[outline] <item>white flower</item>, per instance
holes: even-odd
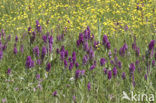
[[[49,77],[48,76],[46,72],[45,74],[45,78]]]
[[[70,81],[74,81],[74,77],[72,77],[71,76]]]

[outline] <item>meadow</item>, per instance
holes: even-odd
[[[0,102],[5,103],[133,103],[137,102],[144,103],[156,103],[156,32],[156,0],[0,0]],[[127,94],[129,98],[122,98]]]

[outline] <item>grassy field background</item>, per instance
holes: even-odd
[[[156,56],[156,49],[154,44],[156,43],[156,0],[0,0],[0,27],[1,31],[0,40],[0,100],[4,103],[65,103],[75,102],[80,103],[131,103],[136,101],[121,100],[123,91],[131,95],[131,91],[142,94],[152,94],[156,95],[156,62],[155,64]],[[34,51],[35,46],[39,48],[38,57]],[[131,64],[134,64],[134,70],[131,71]],[[101,61],[103,57],[105,60],[102,66]],[[32,61],[28,60],[28,56],[31,56]],[[84,63],[85,55],[88,61]],[[110,80],[109,75],[110,70],[112,73]],[[45,55],[43,60],[44,48],[45,46]],[[123,73],[127,76],[123,79]],[[142,102],[149,102],[144,99]],[[105,43],[106,36],[108,38]],[[34,60],[34,65],[30,64],[33,62]],[[41,62],[39,65],[37,61]],[[115,70],[117,70],[117,75],[115,71]],[[82,71],[85,71],[84,75]]]

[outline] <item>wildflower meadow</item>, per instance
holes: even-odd
[[[0,0],[0,103],[156,103],[156,0]]]

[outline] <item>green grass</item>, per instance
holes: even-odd
[[[76,96],[76,103],[131,103],[136,101],[122,100],[122,94],[124,90],[130,96],[132,91],[138,94],[152,94],[156,95],[156,80],[155,82],[156,74],[156,65],[152,67],[152,60],[155,60],[154,56],[150,58],[145,58],[144,62],[141,57],[146,55],[147,50],[148,52],[148,46],[151,40],[156,40],[155,25],[155,12],[152,12],[152,9],[155,9],[155,1],[143,1],[146,10],[133,12],[137,4],[142,1],[135,1],[133,6],[133,1],[123,1],[117,0],[116,2],[113,0],[107,5],[106,0],[100,3],[100,2],[91,0],[90,2],[80,0],[79,2],[73,1],[66,2],[68,1],[50,2],[49,0],[43,1],[45,0],[21,1],[1,0],[0,3],[2,5],[0,11],[0,29],[4,29],[6,33],[6,37],[11,33],[11,40],[7,41],[3,37],[1,41],[3,45],[8,41],[6,51],[3,51],[3,57],[0,61],[0,101],[5,98],[7,103],[70,103],[74,103],[73,96]],[[31,56],[34,61],[40,58],[33,55],[33,49],[35,46],[39,46],[41,56],[43,46],[48,47],[48,43],[43,42],[42,38],[48,31],[53,37],[54,41],[52,49],[52,53],[46,55],[43,62],[40,66],[35,64],[34,68],[27,69],[25,65],[27,56]],[[87,25],[90,27],[91,33],[95,35],[94,40],[87,40],[88,44],[93,48],[95,54],[94,59],[89,61],[85,66],[82,61],[83,56],[87,54],[84,50],[82,46],[78,47],[76,46],[76,42],[78,39],[78,35],[86,29]],[[64,62],[60,60],[60,55],[56,53],[56,49],[64,45],[66,49],[71,57],[74,50],[76,53],[76,60],[79,64],[78,69],[86,71],[84,76],[82,76],[76,80],[71,79],[75,77],[75,73],[76,69],[75,64],[71,72],[69,69],[69,61],[67,69],[64,66]],[[114,66],[109,62],[115,58],[114,53],[115,47],[117,50],[117,57],[122,63],[122,69],[117,68],[118,72],[116,77],[112,76],[111,80],[108,80],[108,75],[104,73],[103,68],[107,68],[108,70],[112,70]],[[30,46],[30,37],[33,36],[28,34],[27,28],[31,25],[33,32],[35,29],[35,21],[40,19],[42,28],[42,33],[37,33],[35,40]],[[136,62],[136,59],[140,61],[139,65],[135,65],[134,79],[137,86],[133,87],[131,79],[130,81],[129,65]],[[108,39],[112,45],[109,51],[102,43],[103,36],[104,34],[108,35]],[[136,37],[136,44],[140,49],[140,54],[138,58],[132,49],[132,44],[134,41],[134,37]],[[119,50],[125,43],[129,46],[124,57],[119,55]],[[149,21],[144,24],[140,24],[142,19],[145,23],[145,17],[140,16],[139,12],[146,14],[150,13],[153,16],[149,16]],[[147,71],[147,62],[150,62],[150,72],[146,81],[144,77]],[[100,66],[100,60],[103,56],[107,61],[105,66]],[[100,41],[100,46],[95,50],[93,47],[94,41]],[[64,39],[60,41],[57,41],[57,35],[61,34],[64,33]],[[90,67],[96,59],[97,64],[94,70],[89,70]],[[51,65],[51,69],[49,73],[46,72],[46,66],[49,61]],[[13,52],[15,42],[19,52],[15,55]],[[106,9],[106,5],[111,10],[100,13],[100,9]],[[122,9],[126,12],[118,14],[112,12]],[[24,52],[20,53],[20,45],[24,45]],[[126,80],[122,79],[122,72],[126,72]],[[91,85],[91,89],[89,92],[87,86],[90,81]],[[8,68],[11,68],[11,73],[9,76],[7,73]],[[107,56],[110,50],[112,55],[111,59]],[[37,74],[40,74],[40,80],[35,79]],[[128,31],[124,30],[124,25],[128,25]],[[57,91],[57,96],[52,95],[53,91]],[[39,5],[47,5],[42,8],[38,9]],[[15,41],[16,34],[19,38],[18,42]],[[67,4],[68,9],[60,6]],[[71,23],[69,27],[67,22],[69,18]],[[28,10],[28,6],[32,6],[32,10]],[[28,17],[23,17],[24,12]],[[63,30],[67,25],[67,31]],[[117,2],[121,7],[116,6]],[[50,18],[52,14],[55,18]],[[97,18],[92,18],[95,14]],[[120,25],[115,25],[118,21]],[[156,53],[155,47],[153,52]],[[121,5],[125,2],[125,6]],[[128,6],[130,10],[126,10]],[[91,8],[95,10],[93,13]],[[43,14],[47,12],[47,16]],[[49,20],[49,24],[45,23]],[[141,71],[137,70],[141,67]],[[140,101],[144,103],[148,101]],[[136,16],[135,20],[132,19]],[[78,26],[81,29],[77,29]],[[53,32],[50,32],[52,28]],[[76,14],[73,13],[74,10]],[[21,37],[27,35],[23,38]],[[67,18],[64,16],[67,15]],[[85,23],[85,25],[81,24]],[[1,47],[0,51],[2,51]]]

